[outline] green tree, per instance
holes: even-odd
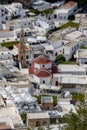
[[[23,112],[24,113],[20,113],[20,115],[22,119],[24,124],[26,123],[27,118],[27,114]]]
[[[70,112],[70,114],[65,116],[66,122],[65,121],[66,124],[64,128],[62,129],[65,130],[87,130],[87,104],[84,102],[82,103],[78,106],[77,113],[77,114]]]
[[[39,126],[37,130],[46,130],[44,128],[40,126],[40,128]]]
[[[85,98],[85,94],[81,92],[73,92],[72,95],[72,99],[73,101],[77,101],[84,102]]]
[[[60,64],[66,61],[65,57],[61,54],[60,54],[56,57],[55,62],[58,64]]]

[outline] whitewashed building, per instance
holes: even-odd
[[[33,79],[35,80],[37,84],[45,84],[49,85],[51,82],[52,76],[51,72],[52,74],[52,63],[48,58],[43,56],[38,56],[40,57],[35,58],[32,62],[31,66],[29,66],[29,75],[33,75]]]
[[[47,85],[51,84],[51,79],[52,77],[50,72],[44,69],[40,69],[39,71],[34,74],[34,78],[38,84],[47,84]]]
[[[17,40],[17,36],[15,35],[14,31],[8,30],[1,30],[0,33],[0,43],[9,42],[16,41]]]
[[[67,20],[68,20],[68,17],[72,15],[74,15],[75,12],[77,8],[77,2],[71,1],[69,1],[69,2],[65,4],[65,5],[58,9],[54,10],[54,13],[53,14],[55,19],[62,20],[62,21]]]
[[[53,74],[53,85],[56,85],[56,83],[61,84],[63,87],[68,88],[73,88],[85,86],[87,85],[87,76],[85,75],[79,75],[65,74]]]
[[[38,10],[41,11],[48,9],[49,9],[53,8],[51,7],[51,3],[49,3],[43,0],[39,0],[41,1],[37,1],[33,2],[32,6],[33,8]]]
[[[65,74],[69,74],[78,75],[86,75],[86,70],[82,68],[82,67],[78,65],[74,65],[73,63],[73,65],[71,64],[65,65],[67,64],[59,64],[58,67],[58,72]]]
[[[75,55],[74,54],[74,58],[76,58],[77,63],[81,64],[79,65],[83,64],[87,64],[87,49],[78,49]]]
[[[4,5],[0,5],[0,31],[2,28],[2,23],[6,22],[6,20],[10,20],[10,15],[9,14],[5,9]]]
[[[33,28],[34,26],[35,30],[42,34],[46,34],[49,30],[51,30],[55,28],[55,25],[53,21],[52,20],[48,20],[47,18],[40,16],[39,16],[35,18],[33,24]]]
[[[27,10],[23,9],[23,5],[21,3],[15,2],[14,3],[7,5],[4,6],[6,11],[10,13],[10,16],[13,16],[14,19],[14,17],[18,17],[22,18],[26,17],[26,11]]]
[[[3,29],[12,30],[13,29],[17,30],[15,29],[26,28],[32,28],[32,19],[28,18],[25,18],[21,19],[17,19],[9,21],[4,24],[3,25]]]
[[[66,9],[62,8],[60,9],[56,9],[53,14],[54,19],[57,19],[62,21],[67,20],[68,20],[68,18],[70,14],[69,13],[69,9]]]
[[[4,64],[5,65],[13,65],[14,64],[13,57],[10,51],[10,50],[5,47],[0,47],[0,62]]]
[[[50,44],[52,44],[54,48],[54,53],[56,56],[60,54],[63,54],[67,61],[68,60],[72,58],[72,57],[80,47],[86,45],[87,44],[87,40],[86,37],[83,32],[77,31],[79,30],[75,30],[64,34],[62,38],[60,37],[61,38],[54,37],[50,39]]]

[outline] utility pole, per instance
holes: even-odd
[[[20,33],[20,37],[19,46],[19,52],[18,57],[20,70],[22,68],[26,68],[26,53],[25,46],[24,35],[23,28]]]

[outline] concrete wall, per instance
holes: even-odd
[[[48,118],[49,119],[45,118],[47,119],[44,118],[42,119],[27,119],[27,127],[29,128],[33,128],[37,126],[47,126],[50,125],[50,119]],[[37,124],[38,124],[39,125],[37,125]]]

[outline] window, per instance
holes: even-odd
[[[53,26],[51,26],[51,29],[53,29]]]
[[[59,54],[56,52],[55,55],[56,56]]]
[[[47,107],[47,110],[49,110],[49,107]]]
[[[55,84],[55,86],[58,86],[58,81],[56,81]]]
[[[26,59],[29,59],[29,56],[27,54]]]
[[[42,124],[38,121],[36,121],[36,126],[40,126]]]
[[[3,8],[1,11],[2,12],[4,12]]]
[[[26,31],[24,35],[27,36],[27,35]]]
[[[64,16],[64,19],[66,19],[66,16]]]
[[[6,15],[6,20],[8,20],[8,17]]]
[[[45,81],[43,81],[43,84],[45,84]]]
[[[17,37],[19,38],[20,37],[20,33],[18,33]]]
[[[55,20],[57,17],[57,15],[55,13],[54,16]]]
[[[2,41],[5,42],[5,40]]]

